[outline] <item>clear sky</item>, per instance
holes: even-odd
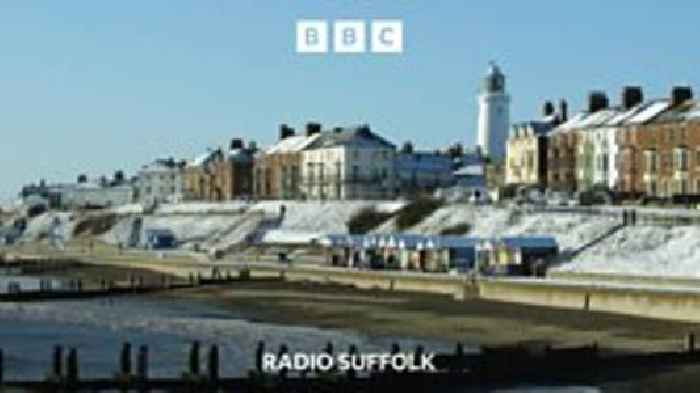
[[[673,84],[688,84],[700,90],[700,26],[697,21],[700,9],[697,1],[567,1],[367,0],[267,1],[263,0],[199,1],[156,0],[142,1],[40,1],[6,0],[0,4],[0,199],[15,194],[23,183],[45,178],[50,181],[73,180],[79,172],[97,176],[122,168],[130,174],[156,156],[171,155],[186,158],[238,135],[265,145],[275,141],[278,125],[283,122],[299,128],[310,119],[332,126],[365,122],[398,144],[412,138],[420,147],[435,148],[458,140],[469,145],[474,144],[476,123],[476,89],[490,59],[497,60],[508,77],[507,87],[512,97],[511,119],[524,120],[538,116],[543,99],[567,97],[571,110],[579,110],[589,89],[605,89],[615,104],[624,84],[641,84],[647,97],[666,96]],[[401,55],[301,55],[295,53],[295,21],[300,18],[399,18],[405,22],[405,52]]]

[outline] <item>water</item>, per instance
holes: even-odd
[[[82,301],[26,303],[0,303],[0,345],[5,351],[6,379],[35,379],[45,376],[51,365],[51,355],[55,344],[78,348],[81,376],[90,377],[110,376],[117,371],[119,351],[124,341],[131,341],[134,351],[142,344],[148,344],[150,352],[150,374],[155,377],[177,376],[186,370],[189,345],[195,339],[202,341],[203,349],[213,342],[220,345],[222,376],[241,376],[254,367],[256,343],[263,339],[272,351],[276,352],[280,344],[286,343],[291,351],[319,352],[330,340],[337,350],[346,350],[350,344],[356,344],[361,351],[387,352],[392,342],[399,342],[404,349],[413,349],[417,344],[416,340],[366,336],[352,332],[256,323],[233,317],[229,311],[199,302],[186,300],[178,301],[138,297],[125,297]],[[453,343],[420,340],[427,350],[439,352],[453,350]]]
[[[150,372],[151,377],[175,377],[186,371],[189,347],[193,340],[201,340],[203,359],[209,344],[216,343],[221,349],[221,376],[241,376],[254,367],[255,350],[258,340],[264,340],[270,350],[276,352],[280,344],[286,343],[291,351],[319,352],[330,340],[339,352],[354,343],[363,352],[387,352],[392,342],[398,342],[404,350],[413,349],[419,343],[424,345],[427,351],[446,352],[454,349],[454,343],[435,340],[368,336],[349,331],[287,326],[253,322],[232,315],[231,311],[199,301],[183,299],[178,300],[143,297],[117,297],[90,300],[22,303],[0,303],[0,347],[4,350],[5,376],[6,380],[21,379],[42,379],[50,369],[53,346],[57,344],[78,349],[81,377],[105,377],[113,375],[118,369],[119,353],[123,342],[130,341],[135,355],[140,344],[149,344]],[[521,386],[497,391],[510,393],[537,392],[560,393],[595,393],[601,391],[597,388],[572,386],[563,387]],[[26,277],[0,277],[0,287],[6,287],[7,281],[21,281],[23,288],[38,287],[38,279]]]

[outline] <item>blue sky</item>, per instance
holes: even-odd
[[[56,181],[73,179],[83,171],[94,177],[124,168],[129,174],[158,155],[189,157],[238,135],[265,145],[274,141],[280,122],[299,127],[310,119],[332,126],[365,122],[398,144],[410,138],[424,148],[435,148],[458,140],[471,145],[475,139],[477,86],[489,60],[496,59],[507,75],[512,100],[511,119],[522,120],[536,116],[544,99],[568,98],[571,110],[579,110],[589,89],[605,89],[617,103],[620,89],[625,84],[642,84],[646,97],[666,96],[673,84],[688,84],[700,90],[698,26],[699,5],[694,1],[678,1],[662,5],[656,1],[523,2],[519,1],[486,2],[433,0],[205,1],[5,1],[0,6],[0,172],[1,176],[0,197],[15,195],[21,184],[43,178]],[[343,19],[399,18],[405,22],[405,51],[403,55],[302,55],[294,53],[295,21],[301,18]]]

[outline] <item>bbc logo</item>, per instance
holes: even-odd
[[[365,20],[335,20],[333,24],[333,52],[338,53],[367,53],[367,32]],[[369,33],[370,52],[375,53],[403,53],[403,22],[399,20],[371,20]],[[327,53],[329,49],[329,23],[324,20],[298,20],[296,26],[296,52],[301,53]]]

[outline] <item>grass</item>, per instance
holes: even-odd
[[[348,223],[348,229],[350,234],[365,234],[374,229],[394,216],[392,213],[384,213],[376,211],[374,208],[365,208],[360,211],[351,218]]]
[[[396,229],[400,231],[410,228],[418,224],[437,210],[445,203],[441,200],[422,198],[414,201],[406,205],[397,212],[396,223]]]
[[[464,235],[470,232],[472,226],[468,223],[461,223],[442,229],[440,232],[441,235]]]

